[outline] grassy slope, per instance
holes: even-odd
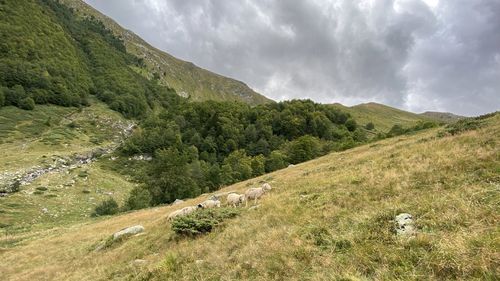
[[[160,74],[162,84],[166,85],[175,89],[181,95],[188,94],[194,101],[208,100],[242,101],[251,104],[259,104],[271,102],[271,100],[255,92],[242,82],[222,76],[198,67],[191,63],[176,58],[164,52],[153,47],[132,32],[123,28],[110,18],[102,14],[85,3],[80,0],[64,0],[61,1],[76,9],[80,12],[86,15],[92,15],[99,19],[117,35],[124,39],[128,51],[140,58],[145,58],[148,70],[147,72],[141,71],[139,73],[151,79],[154,73]]]
[[[23,245],[1,252],[0,274],[10,280],[124,280],[128,279],[189,280],[233,280],[242,279],[265,280],[334,280],[341,277],[354,280],[377,279],[398,279],[411,280],[434,279],[494,279],[499,276],[500,259],[499,194],[500,155],[498,149],[500,137],[500,115],[486,121],[483,128],[448,137],[437,138],[438,128],[412,135],[385,140],[327,156],[225,188],[225,191],[232,190],[242,191],[262,180],[270,181],[275,188],[261,202],[261,207],[256,210],[244,210],[242,214],[211,234],[195,239],[176,239],[164,217],[175,209],[200,202],[202,197],[190,200],[183,205],[149,209],[44,232]],[[136,224],[144,225],[147,232],[101,252],[93,252],[97,243],[119,229]],[[408,212],[414,215],[420,233],[413,240],[397,239],[391,231],[393,217],[400,212]],[[136,259],[144,259],[148,262],[140,267],[131,263]]]
[[[392,126],[398,124],[404,127],[409,127],[414,125],[420,121],[441,121],[429,117],[393,108],[385,105],[374,103],[366,103],[350,107],[344,106],[340,104],[333,104],[332,106],[351,114],[357,122],[363,126],[370,122],[372,122],[375,126],[375,130],[383,132],[388,132]]]
[[[465,117],[457,115],[451,113],[443,112],[436,112],[426,111],[428,112],[420,113],[419,115],[434,119],[441,122],[450,123],[457,121]]]
[[[8,173],[25,171],[37,166],[42,166],[53,163],[54,159],[87,152],[98,147],[105,147],[121,140],[124,126],[129,123],[119,114],[110,110],[102,103],[93,101],[91,106],[80,111],[75,108],[39,105],[32,111],[26,111],[11,107],[0,108],[0,150],[2,154],[0,161],[0,176]],[[0,199],[0,232],[3,236],[0,242],[0,247],[10,247],[27,237],[32,236],[32,232],[79,221],[88,218],[96,203],[111,196],[121,202],[133,185],[123,177],[103,168],[100,162],[98,162],[67,172],[46,174],[25,187],[19,192]],[[10,234],[21,234],[15,239],[10,239]],[[84,170],[89,177],[78,176]],[[49,212],[43,213],[42,208],[47,208]],[[36,189],[44,187],[48,189],[43,191]]]

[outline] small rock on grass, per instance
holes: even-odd
[[[120,238],[125,235],[134,235],[140,233],[144,231],[144,227],[141,225],[137,225],[135,226],[129,227],[121,230],[113,234],[113,239],[115,240]]]
[[[416,233],[416,229],[414,223],[413,217],[411,214],[405,213],[401,213],[395,217],[396,227],[395,226],[396,234],[399,236],[405,237],[414,236]]]

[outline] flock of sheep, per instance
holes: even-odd
[[[264,183],[261,187],[255,188],[250,188],[243,194],[234,193],[234,192],[228,194],[226,200],[227,205],[235,207],[239,206],[245,203],[245,207],[247,207],[250,200],[254,200],[254,205],[257,205],[257,200],[261,197],[267,192],[271,190],[271,187],[269,183]],[[201,203],[196,206],[190,206],[171,212],[168,217],[168,220],[172,220],[177,217],[185,216],[194,212],[198,209],[203,209],[221,207],[221,201],[216,197],[214,196],[209,199]]]

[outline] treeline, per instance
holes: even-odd
[[[149,81],[134,71],[133,67],[143,67],[143,60],[126,52],[124,42],[93,17],[83,18],[77,17],[73,10],[55,0],[27,0],[25,1],[0,1],[0,15],[2,22],[0,29],[0,106],[11,105],[26,109],[33,109],[36,104],[52,104],[64,106],[84,106],[88,104],[88,97],[91,93],[109,105],[113,109],[122,113],[127,117],[141,118],[156,104],[166,106],[179,101],[173,90],[158,86],[154,81]]]
[[[145,183],[145,187],[151,196],[153,204],[168,203],[178,198],[193,197],[202,193],[216,190],[222,186],[254,177],[321,156],[333,150],[342,150],[366,141],[365,130],[358,127],[350,115],[328,106],[315,103],[309,100],[295,100],[252,107],[245,104],[228,102],[218,102],[184,103],[180,107],[149,116],[124,144],[121,151],[125,155],[148,154],[154,156],[152,161],[140,168],[134,167],[136,177]]]

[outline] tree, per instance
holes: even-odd
[[[142,187],[134,187],[125,203],[124,209],[127,210],[136,210],[144,208],[151,206],[151,202],[152,200],[150,192],[148,190],[141,186]]]
[[[188,162],[189,156],[185,153],[174,147],[169,147],[171,148],[158,150],[152,164],[152,168],[149,172],[147,181],[147,185],[152,197],[152,204],[168,203],[172,202],[176,199],[181,198],[193,197],[200,194],[200,189],[196,183],[196,181],[190,177],[191,175],[188,166]]]
[[[261,154],[266,156],[269,155],[270,151],[269,145],[267,141],[265,139],[261,138],[255,143],[250,144],[248,148],[249,152],[249,154],[254,156],[257,155]]]
[[[223,168],[228,165],[231,169],[231,178],[235,181],[239,181],[247,179],[252,176],[251,157],[247,156],[245,150],[237,150],[228,155],[224,160],[224,164]]]
[[[305,135],[294,140],[288,143],[285,147],[285,152],[290,163],[295,164],[309,160],[321,155],[321,144],[318,138],[309,135]]]
[[[5,96],[5,104],[7,105],[11,105],[18,106],[21,100],[26,98],[28,96],[27,95],[24,89],[21,85],[16,85],[10,89],[6,91]]]
[[[354,132],[356,130],[357,126],[357,124],[355,120],[353,119],[348,119],[345,123],[346,128],[351,132]]]
[[[0,107],[4,106],[5,102],[5,95],[4,93],[6,88],[2,87],[0,87]]]
[[[405,132],[404,128],[400,125],[395,123],[388,133],[388,135],[392,137],[392,136],[396,136],[404,134]]]
[[[95,208],[93,214],[92,212],[92,216],[97,217],[95,216],[112,215],[118,213],[119,209],[117,202],[112,198],[108,198],[110,199],[103,201],[98,205]]]
[[[371,122],[370,122],[366,124],[365,127],[367,130],[373,130],[375,127],[373,123]]]
[[[276,151],[271,152],[268,158],[266,159],[265,164],[265,168],[266,172],[270,172],[284,168],[287,166],[286,159],[285,161],[286,156],[280,151],[278,150],[274,150]]]
[[[254,177],[261,175],[265,173],[265,157],[262,155],[257,155],[259,156],[252,157],[251,161],[252,175]]]
[[[35,104],[34,100],[30,97],[26,97],[26,98],[21,99],[18,104],[19,108],[26,110],[33,110],[35,106]]]

